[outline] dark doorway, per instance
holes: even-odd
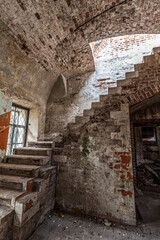
[[[157,102],[151,101],[146,104],[141,103],[140,108],[137,108],[140,106],[134,106],[134,112],[133,108],[130,116],[131,122],[131,129],[133,142],[132,143],[133,164],[135,172],[134,178],[135,188],[135,198],[137,213],[137,218],[145,223],[152,222],[160,220],[160,107],[159,98],[154,99],[159,101]]]
[[[143,190],[147,190],[156,192],[160,192],[160,124],[158,123],[153,124],[152,122],[149,122],[144,125],[144,123],[138,124],[138,123],[134,125],[135,145],[136,156],[137,178],[137,187]]]
[[[12,108],[10,124],[9,130],[9,134],[7,148],[7,155],[11,155],[13,151],[13,148],[24,147],[26,143],[26,141],[28,122],[29,110],[25,108],[14,105],[13,104]]]

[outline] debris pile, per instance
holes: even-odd
[[[155,160],[157,161],[152,161],[152,163],[145,163],[138,166],[137,169],[138,186],[140,189],[147,190],[151,190],[158,191],[159,193],[160,187],[160,159]]]

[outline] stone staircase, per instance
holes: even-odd
[[[30,142],[28,147],[14,149],[12,156],[6,156],[3,163],[0,163],[0,240],[26,240],[32,233],[39,224],[43,221],[45,216],[48,212],[54,208],[55,196],[55,186],[56,168],[53,166],[51,166],[52,152],[52,142],[48,141],[40,141],[36,142]]]
[[[85,185],[86,176],[92,176],[92,172],[96,169],[92,162],[85,160],[88,153],[87,145],[87,141],[88,132],[93,140],[96,134],[101,134],[100,138],[106,141],[107,147],[109,149],[108,162],[113,163],[119,162],[119,157],[117,153],[112,155],[113,149],[119,148],[121,152],[125,152],[125,145],[122,138],[126,133],[126,125],[128,122],[128,112],[126,105],[132,106],[160,92],[160,47],[153,49],[153,55],[144,57],[144,63],[135,65],[135,71],[130,73],[126,73],[126,79],[117,82],[117,87],[113,88],[109,88],[108,95],[100,96],[100,101],[93,103],[91,109],[83,111],[83,116],[77,116],[74,123],[69,123],[63,134],[55,137],[52,141],[39,141],[29,143],[29,147],[25,148],[15,149],[13,156],[6,156],[4,162],[0,164],[0,240],[26,240],[34,230],[43,220],[46,213],[54,207],[55,197],[55,169],[54,164],[58,165],[57,190],[56,199],[58,204],[64,209],[78,211],[77,205],[75,207],[76,198],[82,212],[87,214],[91,208],[96,215],[97,204],[94,204],[94,193],[99,191],[99,186],[95,183],[92,193],[92,180]],[[85,191],[85,186],[87,186],[92,200],[85,210],[82,197]],[[121,185],[126,183],[121,180],[117,180],[117,189],[113,192],[117,194],[113,199],[122,199]],[[109,176],[112,171],[107,169],[107,164],[102,166],[100,173],[95,172],[100,179],[102,174]],[[126,220],[124,213],[117,210],[115,218],[120,218],[123,216],[123,222],[134,224],[134,220]],[[103,146],[103,140],[96,150],[96,144],[91,151],[97,150],[97,154],[101,151],[100,147]],[[119,203],[113,202],[114,207],[111,206],[110,211],[114,212]],[[104,207],[102,203],[99,203],[98,209],[101,213],[101,205]],[[80,178],[84,183],[78,187]],[[127,207],[128,202],[126,202],[126,212],[132,206]],[[99,125],[99,129],[93,130]],[[108,189],[111,187],[105,183]],[[110,199],[110,193],[108,193],[108,199]],[[105,122],[105,132],[103,127]],[[126,173],[131,175],[131,171]],[[127,190],[127,193],[133,194]],[[104,135],[106,130],[107,135]],[[82,198],[82,201],[78,200]]]
[[[96,216],[106,216],[106,211],[110,220],[120,221],[129,224],[136,225],[134,210],[134,205],[133,170],[131,161],[125,165],[125,159],[132,159],[131,146],[130,123],[130,115],[134,109],[142,103],[143,104],[160,93],[160,48],[154,48],[152,55],[144,57],[143,63],[135,65],[135,72],[126,73],[126,78],[117,82],[117,86],[108,89],[108,94],[100,96],[100,101],[93,103],[91,109],[84,110],[83,116],[77,116],[74,123],[69,123],[63,133],[53,139],[53,157],[52,164],[57,165],[56,200],[56,207],[73,212],[79,212]],[[95,176],[102,181],[100,186],[95,180]],[[105,200],[104,195],[107,196],[108,202],[104,205]],[[127,201],[126,195],[130,194],[130,201]],[[98,200],[95,195],[96,191],[99,195]],[[103,186],[103,191],[98,190]],[[110,206],[106,207],[109,201]],[[125,211],[122,210],[125,204]],[[124,176],[128,176],[125,180]],[[110,181],[108,185],[108,178]]]
[[[108,90],[108,94],[106,95],[100,95],[99,100],[98,102],[92,102],[91,108],[90,109],[86,109],[84,110],[82,115],[80,116],[76,116],[75,118],[75,122],[73,122],[69,123],[61,136],[54,137],[53,140],[54,141],[53,146],[53,148],[56,144],[59,145],[62,139],[66,138],[66,137],[70,131],[80,127],[86,124],[94,114],[96,110],[101,108],[105,106],[107,101],[111,96],[118,95],[127,95],[127,91],[125,89],[125,93],[123,93],[122,89],[128,88],[128,94],[132,93],[130,91],[139,79],[140,78],[144,76],[144,71],[147,65],[148,72],[147,74],[151,76],[153,71],[150,66],[150,64],[157,64],[157,62],[160,62],[160,47],[153,48],[152,55],[144,56],[143,58],[143,62],[138,64],[135,64],[134,67],[135,71],[131,72],[126,72],[125,77],[125,79],[119,80],[117,82],[117,86],[115,87],[109,87]]]
[[[106,95],[100,95],[99,100],[99,102],[92,102],[91,108],[90,109],[86,109],[84,110],[82,115],[80,116],[76,116],[75,118],[75,122],[72,122],[67,125],[62,134],[58,135],[60,136],[53,137],[53,144],[54,152],[58,151],[58,149],[56,149],[56,146],[64,146],[63,142],[67,140],[66,146],[68,146],[68,142],[67,139],[69,135],[73,135],[70,133],[75,133],[76,130],[79,129],[89,122],[90,120],[94,115],[97,110],[103,108],[108,100],[115,95],[125,95],[134,93],[136,82],[138,86],[138,84],[140,79],[144,77],[144,73],[147,67],[148,72],[147,74],[151,77],[152,77],[152,73],[153,71],[150,66],[150,64],[159,64],[160,62],[160,47],[157,47],[152,49],[152,55],[144,56],[143,59],[143,63],[137,64],[134,65],[134,67],[135,71],[131,72],[127,72],[125,76],[125,79],[119,80],[117,82],[117,86],[115,87],[109,87],[108,90],[108,94]],[[126,103],[128,103],[127,99]],[[59,151],[60,153],[60,148]],[[125,99],[124,102],[125,103]]]

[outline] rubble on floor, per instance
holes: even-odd
[[[160,193],[148,191],[143,191],[143,194],[136,196],[136,205],[138,212],[139,217],[141,218],[144,223],[153,223],[158,220],[160,220]]]
[[[137,169],[137,176],[138,188],[145,190],[149,190],[157,192],[160,192],[160,161],[159,159],[155,161],[148,160],[148,163],[144,163],[138,166]]]
[[[160,221],[154,222],[154,224],[143,224],[139,223],[137,227],[130,226],[126,225],[116,224],[112,224],[109,226],[105,226],[105,224],[100,222],[95,218],[89,218],[81,216],[76,216],[65,214],[66,213],[58,214],[54,213],[53,215],[49,215],[45,222],[37,229],[33,235],[29,240],[83,240],[81,239],[88,240],[96,240],[100,239],[109,240],[125,240],[129,239],[136,240],[158,240],[160,235]]]

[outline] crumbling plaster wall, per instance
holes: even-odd
[[[130,138],[129,105],[121,104],[118,98],[110,98],[110,102],[99,109],[95,109],[94,113],[89,121],[81,127],[72,127],[65,143],[66,145],[61,156],[56,156],[56,149],[53,157],[53,161],[57,161],[58,165],[57,190],[56,196],[57,207],[73,212],[77,212],[99,217],[106,218],[113,221],[123,222],[128,224],[135,225],[136,221],[134,197],[133,177],[132,168]]]
[[[37,111],[38,117],[37,115],[38,120],[39,130],[39,136],[42,136],[44,133],[45,120],[46,104],[47,99],[51,89],[57,77],[56,73],[49,71],[44,70],[41,65],[34,60],[29,58],[22,53],[16,45],[14,40],[9,33],[9,31],[2,21],[0,21],[0,87],[5,93],[5,95],[9,97],[15,103],[20,105],[31,109]]]
[[[55,132],[63,132],[64,128],[70,122],[74,122],[76,115],[82,115],[84,109],[88,109],[91,107],[91,103],[99,101],[99,96],[104,95],[108,93],[108,87],[112,87],[116,86],[117,81],[125,78],[125,73],[128,72],[134,71],[134,64],[141,63],[143,60],[143,56],[151,54],[153,47],[159,46],[160,42],[160,35],[145,34],[143,35],[131,35],[105,39],[97,42],[91,43],[91,47],[95,64],[95,73],[88,73],[74,76],[66,80],[67,82],[67,95],[63,95],[57,94],[57,97],[55,98],[56,93],[58,93],[58,89],[53,88],[48,101],[46,117],[46,134],[51,134]]]
[[[88,112],[74,124],[69,124],[63,136],[55,141],[55,147],[53,150],[53,163],[57,165],[57,190],[56,195],[57,207],[74,212],[79,212],[102,217],[135,225],[136,221],[134,186],[135,167],[133,167],[134,147],[131,148],[132,138],[130,124],[130,113],[140,108],[142,103],[144,106],[152,102],[154,96],[159,100],[160,84],[160,48],[154,50],[154,55],[144,58],[144,63],[135,65],[136,72],[124,80],[119,82],[118,87],[110,90],[109,95],[102,97],[100,102],[92,105],[92,109]]]

